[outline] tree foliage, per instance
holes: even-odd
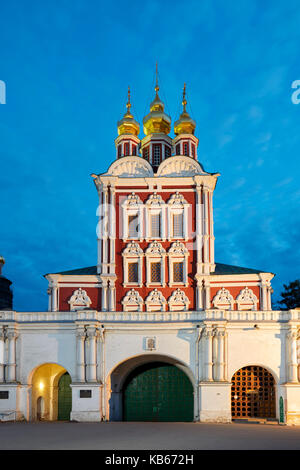
[[[282,299],[277,303],[281,306],[284,306],[283,309],[291,309],[295,308],[300,307],[300,280],[298,279],[296,280],[291,282],[287,285],[283,284],[284,290],[281,294]]]

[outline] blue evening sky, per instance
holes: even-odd
[[[97,264],[96,213],[98,197],[90,174],[104,172],[115,157],[114,140],[117,135],[116,123],[124,114],[127,95],[127,85],[131,85],[134,116],[141,122],[154,95],[155,62],[158,61],[161,95],[173,124],[180,114],[183,82],[187,83],[188,110],[197,123],[196,134],[199,139],[199,160],[207,172],[221,172],[214,196],[215,248],[217,262],[260,269],[277,273],[273,283],[275,301],[284,284],[299,278],[300,255],[299,202],[300,105],[292,103],[292,82],[300,79],[300,0],[217,0],[104,2],[93,0],[2,1],[0,19],[0,79],[6,83],[6,105],[0,105],[0,176],[1,210],[0,252],[7,259],[3,274],[13,281],[15,310],[47,310],[47,283],[42,274]]]

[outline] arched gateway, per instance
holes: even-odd
[[[185,370],[183,370],[187,367],[173,359],[157,355],[143,356],[129,360],[117,367],[115,371],[112,373],[111,380],[112,391],[110,399],[110,420],[139,421],[193,421],[194,417],[194,396],[192,383]]]
[[[252,365],[241,368],[232,377],[231,399],[232,415],[232,419],[259,418],[276,418],[275,397],[275,380],[271,373],[265,369],[259,366]]]

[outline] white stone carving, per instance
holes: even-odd
[[[190,157],[184,156],[172,156],[161,163],[159,167],[157,172],[157,176],[188,176],[201,175],[206,174],[199,163]]]
[[[175,255],[179,255],[186,256],[184,255],[188,254],[188,250],[184,244],[178,240],[173,243],[172,244],[168,252],[168,254]]]
[[[166,304],[166,300],[161,292],[156,289],[154,289],[154,290],[150,292],[145,301],[147,311],[165,311]]]
[[[165,204],[161,196],[155,192],[149,196],[145,204],[147,205],[151,205],[160,206],[164,204]]]
[[[122,206],[128,206],[132,207],[133,206],[137,206],[141,204],[142,204],[142,202],[139,196],[133,192],[132,193],[128,195],[126,199],[122,204]]]
[[[190,301],[189,300],[185,293],[185,292],[178,288],[172,294],[169,298],[168,300],[169,310],[174,311],[184,311],[188,310]]]
[[[132,178],[149,177],[153,177],[154,175],[153,170],[151,166],[147,161],[140,157],[136,156],[123,157],[113,162],[110,166],[106,174],[107,175],[117,176],[122,178],[128,177]]]
[[[237,304],[237,309],[240,310],[257,310],[258,299],[257,298],[253,291],[247,287],[245,287],[245,288],[241,290],[236,300]]]
[[[214,298],[212,302],[215,308],[227,310],[233,310],[234,308],[234,301],[233,297],[228,290],[223,287],[223,288],[218,291]]]
[[[183,206],[184,204],[188,204],[186,200],[184,199],[183,195],[176,191],[176,193],[172,194],[172,195],[167,202],[170,205]]]
[[[161,256],[162,254],[166,252],[161,243],[155,240],[149,245],[145,252],[147,256],[148,255],[157,255]]]
[[[70,310],[73,311],[82,309],[89,308],[92,302],[88,295],[87,295],[86,291],[79,288],[79,289],[74,291],[69,301],[68,302],[70,305]]]
[[[144,302],[142,298],[138,292],[134,289],[131,289],[131,290],[127,292],[121,303],[122,303],[124,312],[125,311],[142,311]]]
[[[128,243],[122,254],[128,256],[139,256],[143,254],[143,251],[137,242],[133,241],[129,243]]]

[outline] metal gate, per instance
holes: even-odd
[[[58,388],[58,420],[69,420],[72,407],[72,391],[70,386],[71,380],[70,376],[67,372],[62,375],[59,381]]]
[[[183,371],[172,365],[168,365],[164,363],[152,363],[137,368],[131,373],[126,382],[123,389],[123,421],[193,421],[193,387],[189,379]]]
[[[247,366],[237,371],[232,378],[231,396],[232,412],[232,419],[243,418],[276,418],[275,401],[275,384],[273,376],[264,368],[257,366]]]

